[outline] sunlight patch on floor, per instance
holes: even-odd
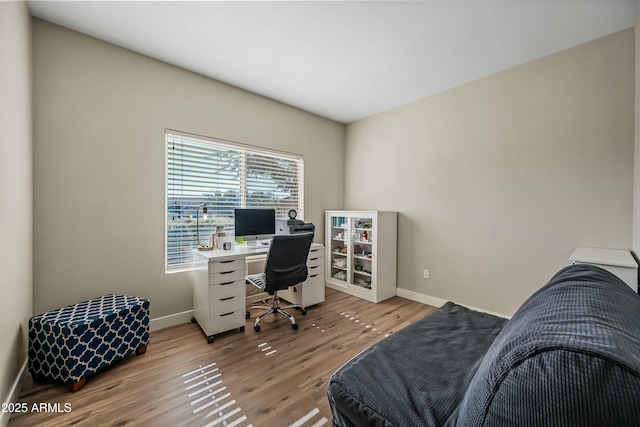
[[[213,427],[217,425],[222,425],[226,427],[233,427],[242,425],[248,418],[241,413],[241,408],[237,405],[237,401],[231,397],[231,393],[227,391],[227,387],[223,385],[222,374],[216,366],[216,362],[205,366],[201,366],[193,371],[183,374],[185,389],[189,393],[188,396],[191,401],[192,411],[194,415],[206,410],[210,410],[203,417],[203,422],[209,422],[203,427]],[[253,427],[249,424],[244,427]],[[213,421],[209,421],[213,416]]]

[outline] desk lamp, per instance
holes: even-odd
[[[204,214],[206,215],[208,211],[206,204],[207,203],[202,203],[197,207],[196,216],[196,228],[197,238],[198,248],[196,248],[200,251],[203,251],[212,250],[213,248],[206,245],[202,245],[200,242],[199,235],[199,211],[201,206]]]

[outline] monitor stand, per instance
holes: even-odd
[[[245,242],[246,248],[249,251],[261,251],[261,250],[265,251],[269,248],[268,239],[264,240],[254,240]]]

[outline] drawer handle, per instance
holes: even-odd
[[[236,297],[234,296],[229,297],[220,299],[220,301],[225,301],[230,300]]]
[[[228,271],[224,272],[220,272],[220,274],[227,274],[234,273],[234,271]]]
[[[226,282],[219,284],[222,286],[229,285],[235,283],[234,281],[229,281],[231,282]]]
[[[320,267],[321,266],[311,266],[313,267],[308,267],[308,269],[316,269]]]
[[[235,260],[223,260],[225,261],[220,261],[220,263],[231,263],[237,261]]]
[[[308,276],[311,278],[316,277],[320,274],[315,274],[317,275],[312,275]]]
[[[315,258],[311,258],[308,260],[313,261],[314,261],[318,259],[317,257]]]
[[[230,315],[236,313],[234,312],[228,312],[230,313],[222,314],[219,316],[222,317]]]

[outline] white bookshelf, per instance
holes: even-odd
[[[397,213],[388,211],[326,211],[326,282],[328,287],[377,303],[396,295],[397,237]]]

